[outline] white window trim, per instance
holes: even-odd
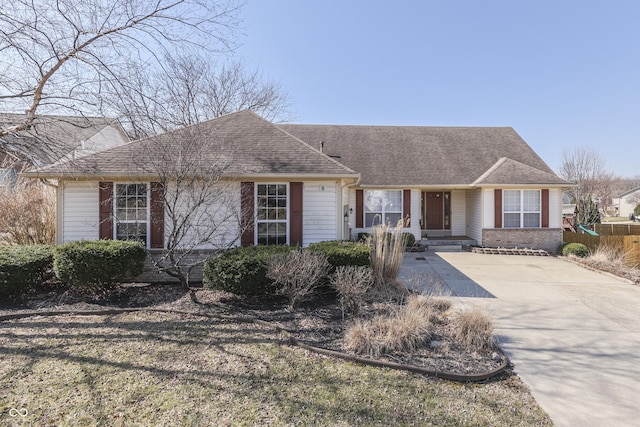
[[[290,209],[290,182],[255,182],[254,189],[254,195],[253,199],[254,203],[254,218],[255,216],[254,225],[254,245],[258,245],[258,222],[271,223],[280,223],[284,222],[286,225],[286,245],[290,245],[290,220],[291,216]],[[286,185],[286,221],[278,220],[258,220],[258,189],[259,185]]]
[[[542,228],[542,191],[538,189],[506,189],[502,191],[502,220],[503,228],[510,229],[531,229]],[[507,191],[518,191],[520,194],[520,209],[518,212],[514,211],[505,211],[505,197]],[[524,211],[524,191],[534,191],[538,193],[539,207],[541,208],[537,211]],[[534,227],[524,227],[524,214],[538,214],[538,225]],[[510,227],[506,226],[505,214],[515,214],[518,213],[520,218],[518,227]]]
[[[134,223],[134,221],[119,221],[117,217],[117,185],[142,184],[147,184],[147,193],[146,195],[147,199],[146,214],[147,218],[146,223],[146,242],[145,247],[150,249],[151,229],[151,210],[150,212],[151,204],[150,196],[151,188],[151,183],[138,181],[133,182],[130,181],[126,182],[114,182],[113,185],[112,209],[113,221],[113,240],[117,240],[117,229],[118,223]]]
[[[369,229],[375,225],[386,225],[386,213],[400,214],[400,218],[403,219],[404,195],[403,189],[373,189],[365,189],[363,195],[363,202],[362,215],[363,225],[365,229]],[[380,213],[382,217],[379,224],[377,223],[367,226],[367,213],[374,213],[371,211],[367,211],[366,203],[367,191],[371,191],[394,192],[400,192],[400,211],[392,211],[386,212],[383,205]],[[392,224],[390,225],[394,226],[397,224]]]

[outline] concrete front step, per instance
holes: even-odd
[[[454,239],[456,238],[442,239],[434,238],[426,239],[422,239],[417,242],[424,246],[436,246],[441,245],[446,246],[450,245],[469,246],[475,246],[477,242],[472,239]]]
[[[462,245],[449,245],[439,244],[435,245],[429,244],[430,245],[426,245],[427,250],[438,251],[461,251],[462,249]]]

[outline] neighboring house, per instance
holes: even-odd
[[[229,224],[227,239],[241,233],[241,245],[287,243],[305,246],[317,241],[352,238],[377,223],[405,220],[405,229],[417,236],[467,236],[483,246],[532,248],[556,251],[562,242],[562,188],[572,185],[557,176],[512,128],[276,125],[248,111],[241,111],[194,126],[117,147],[78,159],[31,170],[24,176],[58,180],[58,243],[82,239],[125,238],[132,225],[125,212],[137,209],[144,211],[134,222],[141,238],[151,248],[162,248],[170,231],[166,210],[158,196],[160,174],[157,167],[160,158],[169,165],[182,159],[186,151],[182,149],[193,138],[204,139],[205,145],[197,154],[199,164],[224,160],[226,177],[232,180],[233,206],[242,218],[239,224]]]
[[[0,180],[6,184],[9,177],[16,177],[16,172],[32,166],[39,167],[61,161],[73,159],[126,143],[129,139],[117,119],[111,118],[72,116],[51,116],[43,115],[36,118],[32,129],[6,137],[0,138]],[[5,128],[13,125],[24,118],[19,114],[0,113],[0,128]]]
[[[578,212],[576,204],[563,204],[562,210],[563,222],[563,227],[565,231],[569,231],[576,232],[575,226],[575,222],[577,217]]]
[[[640,205],[640,187],[634,189],[621,194],[617,198],[613,199],[613,203],[616,208],[618,213],[620,217],[629,217],[633,213],[636,206]]]

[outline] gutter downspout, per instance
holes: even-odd
[[[351,240],[350,232],[351,226],[350,228],[351,216],[350,214],[347,223],[348,228],[345,234],[345,227],[343,214],[343,210],[345,205],[343,199],[344,189],[356,186],[360,184],[361,178],[359,175],[358,178],[354,179],[352,183],[344,183],[341,185],[340,192],[339,214],[339,222],[342,226],[339,238],[341,237],[342,240]],[[348,191],[347,193],[347,202],[346,206],[350,209],[348,201]]]

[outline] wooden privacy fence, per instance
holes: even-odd
[[[631,266],[640,266],[640,234],[636,235],[605,235],[593,236],[588,234],[584,234],[571,232],[563,232],[563,241],[566,243],[583,243],[589,250],[593,251],[600,246],[606,246],[614,248],[619,248],[624,251],[627,264]]]
[[[613,223],[609,224],[594,224],[594,231],[598,233],[601,236],[610,236],[633,235],[640,236],[640,224],[616,224]]]

